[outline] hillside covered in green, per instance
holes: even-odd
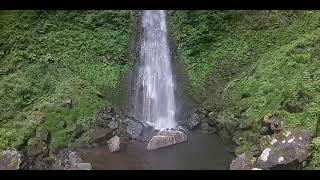
[[[186,73],[190,83],[189,91],[202,106],[217,113],[218,119],[222,121],[231,117],[241,117],[250,120],[258,130],[265,116],[272,114],[278,115],[284,122],[286,128],[293,128],[312,131],[313,135],[316,130],[317,120],[320,114],[320,12],[316,11],[169,11],[169,21],[173,38],[176,42],[178,60],[186,66]]]
[[[77,132],[88,130],[99,121],[98,113],[104,108],[120,108],[121,79],[134,67],[136,60],[130,53],[137,30],[138,22],[137,11],[124,10],[108,11],[0,11],[0,149],[19,149],[38,143],[40,134],[51,132],[50,145],[57,149],[67,147],[77,136]],[[312,169],[320,167],[320,123],[320,11],[282,11],[278,10],[260,11],[241,11],[237,10],[217,11],[204,11],[200,10],[180,11],[167,11],[168,28],[175,56],[189,84],[185,87],[188,94],[197,102],[199,107],[203,107],[209,112],[213,112],[217,121],[224,122],[233,117],[247,120],[254,126],[250,131],[261,132],[264,118],[274,114],[284,121],[284,129],[308,130],[313,136],[313,155],[307,166]],[[72,99],[72,108],[64,107],[63,103],[66,98]],[[238,152],[248,151],[250,142],[245,143]]]
[[[133,64],[133,60],[128,55],[128,48],[133,35],[136,24],[136,13],[132,11],[0,11],[0,125],[0,149],[18,148],[37,142],[34,138],[38,133],[51,131],[53,147],[64,147],[73,139],[75,128],[87,128],[97,120],[96,116],[99,110],[105,107],[114,107],[117,103],[120,78]],[[73,108],[66,108],[62,106],[62,102],[67,97],[72,98]]]

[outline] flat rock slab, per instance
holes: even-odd
[[[162,130],[156,135],[152,137],[148,144],[147,149],[148,150],[155,150],[164,147],[187,141],[187,137],[186,134],[180,131],[176,130]]]
[[[91,134],[91,139],[92,137],[93,142],[98,143],[105,141],[106,141],[111,138],[112,134],[112,132],[113,132],[111,128],[95,128]]]
[[[92,167],[90,163],[74,163],[70,170],[92,170]]]

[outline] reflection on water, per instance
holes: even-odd
[[[197,131],[195,131],[188,135],[188,141],[175,145],[153,151],[147,151],[146,149],[147,143],[137,142],[128,143],[126,147],[119,152],[115,153],[110,153],[107,146],[98,147],[83,154],[83,159],[87,162],[91,162],[93,169],[106,170],[139,170],[143,169],[150,170],[154,169],[161,170],[201,170],[219,170],[228,169],[231,162],[234,157],[234,155],[226,151],[227,147],[224,145],[216,134],[202,134]]]

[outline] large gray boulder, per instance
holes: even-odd
[[[119,151],[120,147],[120,138],[117,136],[115,136],[108,141],[108,147],[110,151],[110,152],[114,152]]]
[[[187,141],[187,137],[186,134],[180,131],[176,130],[165,130],[161,131],[156,135],[152,137],[148,144],[147,149],[148,150],[153,150],[168,146]]]
[[[21,155],[18,151],[12,150],[6,150],[4,151],[0,151],[0,170],[18,170],[20,167],[21,159]]]
[[[291,130],[287,130],[273,135],[269,146],[264,149],[262,153],[257,160],[257,167],[264,169],[270,169],[275,168],[280,166],[284,168],[287,164],[289,169],[299,169],[301,163],[307,159],[310,154],[310,149],[311,137],[309,133],[305,132],[295,132]],[[299,162],[295,164],[294,162]],[[292,166],[293,163],[295,166]]]
[[[188,120],[187,119],[189,127],[191,130],[195,127],[201,122],[200,119],[199,115],[195,112],[193,113],[192,113]]]
[[[143,129],[143,125],[139,122],[128,119],[126,120],[127,126],[127,132],[130,136],[132,139],[136,139],[140,137]]]

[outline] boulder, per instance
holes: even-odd
[[[114,136],[114,137],[110,139],[107,143],[108,143],[108,147],[110,151],[111,152],[115,152],[120,150],[120,138],[118,136]]]
[[[238,128],[236,129],[243,130],[249,130],[251,127],[251,122],[250,124],[249,120],[245,119],[241,119],[239,122]]]
[[[21,155],[18,151],[12,150],[6,150],[4,151],[0,151],[0,170],[18,170],[20,167],[21,159]]]
[[[107,113],[102,113],[102,119],[106,121],[109,120],[111,120],[112,116],[111,114]]]
[[[99,143],[105,141],[106,141],[112,137],[112,129],[108,128],[95,128],[91,134],[90,135],[90,136],[94,143]]]
[[[163,130],[159,132],[158,133],[158,134],[152,137],[147,146],[147,150],[153,150],[168,146],[187,141],[187,137],[186,134],[180,131],[176,130]]]
[[[260,134],[265,135],[271,134],[269,132],[269,130],[267,126],[263,126],[260,130]]]
[[[45,153],[45,152],[47,149],[47,144],[46,144],[42,141],[40,141],[40,142],[31,146],[27,148],[27,155],[30,157],[34,157],[39,155],[43,153]]]
[[[230,170],[248,170],[253,169],[254,164],[255,160],[255,158],[251,157],[253,156],[245,153],[238,155],[236,159],[231,162],[230,166]]]
[[[233,118],[226,121],[226,127],[229,132],[232,133],[236,130],[239,125],[239,123],[238,119]]]
[[[287,130],[273,135],[269,147],[265,148],[262,153],[259,157],[257,161],[257,167],[264,169],[270,169],[274,168],[278,166],[286,167],[290,169],[299,169],[300,167],[299,163],[303,163],[310,155],[310,149],[311,137],[309,133],[305,132],[295,132],[291,130]]]
[[[276,133],[281,131],[283,127],[283,121],[277,116],[279,115],[273,114],[265,116],[263,121],[265,122],[268,128],[268,130],[272,132],[272,133]]]
[[[127,120],[127,132],[130,136],[132,139],[136,139],[140,137],[141,134],[143,129],[143,125],[139,122],[128,119]]]
[[[72,103],[73,105],[72,99],[69,97],[65,97],[63,101],[63,107],[73,108],[72,107]]]
[[[118,128],[118,125],[117,121],[111,121],[108,123],[108,127],[112,129],[113,130]]]
[[[74,152],[71,152],[68,156],[69,162],[72,164],[78,163],[82,163],[83,161],[81,157],[80,158],[80,153],[76,152],[72,151]]]
[[[200,118],[198,114],[196,113],[192,113],[190,117],[188,119],[188,123],[189,127],[191,130],[195,127],[200,123]]]

